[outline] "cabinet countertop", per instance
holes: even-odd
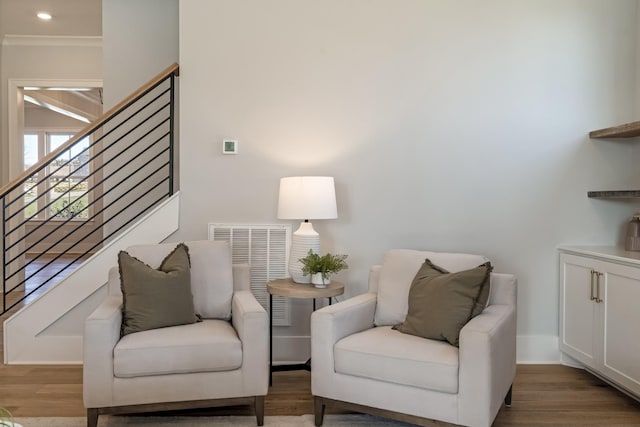
[[[616,246],[602,246],[592,245],[569,246],[567,245],[558,247],[559,251],[589,256],[632,265],[640,267],[640,251],[626,251],[624,248]]]

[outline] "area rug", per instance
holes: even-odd
[[[227,427],[256,426],[256,419],[252,416],[156,416],[106,416],[99,416],[98,427],[121,427],[135,426],[172,427],[176,426],[183,427]],[[367,426],[376,427],[407,427],[412,425],[362,414],[349,414],[347,415],[325,415],[323,426],[330,427],[363,427]],[[86,427],[86,417],[59,417],[25,418],[17,417],[14,421],[25,427]],[[300,416],[265,416],[264,427],[315,427],[313,415],[304,415]]]

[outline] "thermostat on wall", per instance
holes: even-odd
[[[223,140],[223,154],[237,154],[238,152],[238,144],[237,140]]]

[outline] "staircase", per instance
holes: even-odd
[[[4,363],[80,363],[82,359],[82,331],[84,319],[104,297],[108,271],[117,258],[117,252],[132,244],[160,242],[177,230],[179,215],[179,194],[176,190],[176,174],[174,133],[175,125],[175,82],[179,69],[177,64],[173,64],[42,160],[0,190],[2,230],[2,302],[0,316],[11,310],[12,315],[4,321]],[[66,272],[67,277],[55,283]],[[68,271],[82,261],[73,272]],[[67,203],[59,203],[62,197]]]

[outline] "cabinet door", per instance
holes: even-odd
[[[560,258],[560,350],[586,365],[594,367],[599,359],[599,341],[597,337],[597,304],[591,300],[592,292],[592,271],[598,263],[594,259],[561,253]]]
[[[601,278],[600,297],[603,301],[598,304],[603,318],[604,338],[604,352],[602,362],[602,373],[636,394],[640,394],[640,269],[611,263],[603,263],[604,279],[604,286]]]

